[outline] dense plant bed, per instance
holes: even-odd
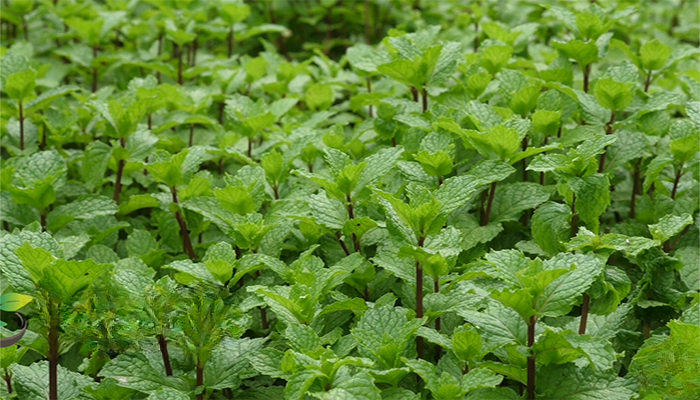
[[[2,0],[1,49],[2,104],[0,278],[2,321],[0,398],[26,400],[344,399],[348,400],[471,399],[700,399],[699,212],[700,89],[698,7],[694,1],[429,1],[425,0],[183,1]]]

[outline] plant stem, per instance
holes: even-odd
[[[158,44],[157,53],[159,60],[161,56],[163,48],[163,33],[161,32],[158,37]],[[161,72],[157,70],[156,75],[158,83],[159,85],[161,82]]]
[[[584,67],[583,74],[583,88],[584,92],[588,93],[589,89],[589,84],[591,65],[589,64]]]
[[[183,62],[183,52],[178,44],[174,44],[178,59],[178,84],[181,85],[183,84],[182,68]]]
[[[161,354],[163,359],[164,364],[167,377],[168,376],[172,376],[173,372],[170,360],[169,352],[168,351],[167,342],[163,334],[159,334],[157,337]]]
[[[611,114],[611,118],[605,126],[606,135],[609,135],[613,133],[613,127],[612,127],[615,121],[615,114],[616,114],[615,110],[612,110]],[[606,159],[607,153],[607,147],[604,153],[603,151],[603,153],[599,161],[599,166],[598,171],[599,173],[603,173],[605,166]]]
[[[24,37],[26,41],[29,41],[28,32],[28,28],[26,20],[26,15],[22,15],[21,19],[22,21],[22,25],[24,33]]]
[[[11,380],[12,376],[10,372],[5,372],[4,377],[4,379],[6,382],[8,393],[11,394],[13,393],[12,381]]]
[[[190,124],[189,137],[189,142],[188,140],[189,147],[192,147],[193,145],[194,127],[194,124]]]
[[[354,212],[354,207],[351,196],[348,193],[346,196],[346,200],[348,204],[347,207],[349,217],[350,221],[355,219]],[[361,253],[361,247],[358,239],[356,234],[352,232],[352,237],[355,250],[357,253]]]
[[[233,53],[233,49],[235,40],[234,34],[233,27],[232,25],[229,30],[228,39],[228,58],[231,58]]]
[[[497,182],[492,182],[491,185],[491,190],[490,188],[488,199],[486,211],[483,215],[482,213],[481,225],[484,226],[488,225],[489,221],[496,190],[497,186]]]
[[[183,247],[185,251],[188,255],[191,260],[194,260],[196,256],[189,236],[189,231],[183,216],[180,211],[175,212],[175,216],[180,227],[183,243]],[[178,205],[179,205],[176,186],[172,186],[171,190],[173,202]]]
[[[474,45],[473,43],[474,52],[475,54],[478,50],[479,46],[479,26],[478,22],[475,22],[474,25],[475,32]]]
[[[248,143],[247,154],[248,158],[252,158],[252,153],[253,141],[252,137],[248,137]]]
[[[194,40],[192,49],[191,66],[195,66],[196,64],[196,59],[198,48],[198,35],[196,35]]]
[[[339,232],[336,237],[337,242],[338,241],[346,256],[350,256],[350,252],[347,246],[344,242],[340,237],[340,236]]]
[[[527,163],[525,158],[521,159],[521,164],[523,172],[522,181],[524,182],[528,182],[528,178]],[[528,147],[528,138],[527,136],[523,139],[522,146],[523,151],[526,151]]]
[[[48,335],[49,357],[49,400],[58,400],[58,370],[59,344],[58,331],[60,322],[59,309],[59,305],[52,300],[49,300],[48,308],[49,316],[49,331]]]
[[[650,69],[647,74],[647,78],[646,79],[644,88],[644,92],[647,93],[650,86],[650,84],[652,80],[652,70]]]
[[[436,345],[435,350],[435,362],[438,363],[441,357],[442,347],[438,345]],[[434,277],[434,293],[439,293],[440,289],[439,276],[435,276],[437,277]],[[435,321],[435,330],[440,333],[441,327],[441,318],[437,317]]]
[[[42,210],[40,214],[40,222],[42,229],[43,233],[44,232],[46,231],[47,219],[47,215],[46,210]]]
[[[575,237],[577,233],[578,229],[578,224],[579,218],[576,209],[575,202],[576,204],[576,198],[574,194],[572,201],[572,215],[571,232],[570,236]]]
[[[370,44],[371,40],[370,39],[370,15],[371,11],[370,6],[370,0],[365,0],[364,3],[364,28],[365,42],[366,44]]]
[[[427,112],[428,108],[428,97],[427,90],[424,88],[423,87],[422,94],[422,107],[423,113]]]
[[[683,169],[683,165],[681,164],[677,170],[676,172],[674,181],[671,194],[671,198],[674,200],[676,199],[677,191],[680,180],[683,174],[682,167]]]
[[[368,93],[372,93],[372,87],[371,80],[368,76],[366,79],[366,81],[367,89]],[[370,103],[369,108],[369,118],[373,118],[373,107]]]
[[[196,387],[202,387],[204,384],[204,367],[201,362],[202,361],[198,358],[197,357],[196,366]],[[203,400],[204,398],[204,392],[201,393],[197,395],[197,400]]]
[[[421,266],[419,261],[416,261],[416,318],[422,318],[424,313],[423,300],[423,270]],[[420,359],[424,359],[424,342],[421,336],[416,337],[418,357]],[[418,243],[419,247],[423,247],[424,237],[418,237]]]
[[[122,190],[122,179],[123,173],[125,166],[125,160],[119,159],[117,167],[117,173],[115,183],[114,201],[118,204],[120,199],[120,194]],[[125,146],[125,139],[120,137],[120,144],[123,149]]]
[[[20,150],[24,150],[25,146],[24,145],[25,140],[24,139],[24,121],[25,117],[24,116],[23,105],[22,100],[19,100],[19,116],[20,138]]]
[[[93,79],[92,86],[92,92],[95,93],[98,89],[98,71],[96,65],[93,65],[92,74]],[[98,56],[98,47],[97,45],[93,45],[93,62],[94,64]]]
[[[419,99],[418,92],[417,88],[413,87],[411,87],[411,92],[413,97],[413,101],[417,103],[419,103]]]
[[[531,316],[528,323],[528,347],[530,347],[530,357],[527,358],[527,400],[535,400],[536,384],[535,380],[536,376],[536,362],[533,352],[532,348],[534,344],[535,338],[535,330],[537,318],[536,316]]]
[[[581,317],[580,324],[578,333],[582,335],[586,333],[588,313],[589,313],[590,301],[590,297],[587,293],[583,293],[583,302],[581,312]]]

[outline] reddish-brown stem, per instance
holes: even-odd
[[[22,25],[24,33],[24,37],[26,41],[29,41],[28,34],[28,28],[25,15],[22,15]]]
[[[535,341],[535,330],[537,318],[536,316],[531,316],[528,323],[528,344],[530,355],[527,359],[527,400],[535,400],[536,384],[536,365],[534,353],[532,349]]]
[[[677,191],[679,184],[681,178],[683,174],[682,167],[683,169],[683,165],[681,164],[677,170],[675,176],[671,194],[671,198],[675,200],[676,199]]]
[[[178,84],[181,85],[183,84],[183,77],[182,73],[183,67],[182,69],[183,63],[183,52],[180,47],[176,44],[174,44],[175,50],[177,54],[178,60]]]
[[[274,186],[273,184],[273,189],[274,199],[277,200],[279,199],[279,189],[277,184],[275,184]]]
[[[647,76],[645,82],[644,91],[645,93],[648,92],[652,79],[652,70],[650,69],[647,74]]]
[[[202,387],[204,384],[204,366],[199,358],[197,358],[196,365],[196,387]],[[201,393],[197,395],[197,400],[204,400],[204,392],[202,391]]]
[[[169,352],[168,351],[167,342],[163,334],[159,334],[157,337],[160,350],[163,360],[166,373],[167,376],[172,376],[173,372],[170,360]]]
[[[636,195],[640,194],[641,188],[641,172],[640,168],[642,159],[640,157],[635,164],[634,168],[633,177],[633,186],[631,198],[630,209],[630,218],[633,219],[636,217]]]
[[[47,219],[47,215],[45,210],[42,210],[41,214],[40,212],[40,222],[42,230],[43,231],[45,232],[46,231]]]
[[[364,3],[364,27],[365,43],[369,45],[371,41],[370,36],[370,17],[371,11],[370,4],[370,0],[365,0]]]
[[[576,198],[574,194],[572,201],[572,207],[571,205],[572,210],[572,214],[571,231],[570,235],[571,237],[575,237],[578,231],[578,224],[579,218],[576,209],[575,202],[576,204]]]
[[[235,39],[234,35],[233,26],[231,26],[229,30],[228,39],[228,58],[232,58],[234,43]]]
[[[10,372],[6,372],[4,375],[4,379],[6,383],[8,392],[10,394],[14,393],[13,392],[12,382],[11,380],[12,376]]]
[[[368,93],[372,93],[372,87],[371,80],[368,76],[366,79],[366,81],[367,89]],[[369,117],[372,118],[373,118],[373,106],[371,105],[369,105]]]
[[[344,252],[346,256],[350,255],[350,252],[347,246],[342,239],[341,240],[339,233],[336,237],[336,238]]]
[[[346,196],[348,214],[350,220],[354,220],[355,219],[354,212],[354,207],[351,196],[348,193]],[[356,234],[352,232],[352,236],[354,248],[357,253],[361,253],[361,247],[358,239]]]
[[[413,87],[411,87],[411,91],[413,99],[414,102],[419,103],[419,96],[417,88]]]
[[[435,349],[436,350],[435,357],[435,362],[438,362],[440,360],[441,356],[442,347],[438,345],[437,345]],[[439,293],[440,289],[439,278],[438,276],[434,277],[434,293]],[[436,331],[440,332],[441,328],[441,318],[437,317],[435,321],[435,327]]]
[[[160,58],[162,54],[163,46],[163,33],[160,33],[158,37],[158,45],[157,52],[158,58]],[[161,72],[157,70],[156,74],[157,80],[160,85],[161,82]]]
[[[120,159],[117,166],[117,173],[115,182],[114,201],[119,205],[120,196],[122,189],[122,179],[126,160]],[[120,137],[120,143],[121,147],[125,148],[125,139]]]
[[[95,93],[98,89],[98,72],[95,59],[96,60],[98,56],[98,47],[97,45],[93,45],[93,63],[92,76],[93,80],[92,85],[92,92]]]
[[[180,211],[176,211],[175,214],[176,219],[180,227],[183,243],[183,247],[185,251],[188,255],[191,260],[194,260],[196,256],[189,235],[189,231],[183,216]],[[171,187],[172,199],[176,205],[180,205],[179,204],[176,185]]]
[[[583,88],[584,92],[588,93],[589,89],[589,83],[591,66],[589,64],[584,67],[583,74]]]
[[[588,315],[589,313],[590,301],[590,297],[587,293],[583,293],[583,302],[581,312],[581,318],[579,328],[579,334],[585,334],[586,332]]]
[[[609,135],[613,133],[613,125],[615,121],[615,110],[611,110],[611,117],[605,127],[606,134]],[[604,171],[607,153],[607,147],[605,151],[601,156],[599,163],[598,172],[601,173]]]
[[[24,121],[25,117],[24,116],[23,105],[22,100],[19,100],[18,105],[19,103],[19,116],[20,138],[20,150],[24,150],[24,141],[25,143],[24,136]]]
[[[152,115],[153,114],[149,113],[147,119],[148,129],[151,130],[152,130]]]
[[[424,114],[428,109],[428,97],[427,90],[424,88],[423,87],[422,94],[422,110]]]
[[[423,270],[419,261],[417,260],[415,264],[416,270],[416,318],[422,318],[424,313],[423,300]],[[422,337],[419,336],[416,338],[417,342],[417,350],[419,359],[424,359],[424,342]],[[423,248],[424,241],[424,237],[418,237],[418,246]]]
[[[488,197],[486,212],[482,214],[481,225],[484,226],[488,225],[490,219],[490,215],[492,210],[493,201],[494,199],[497,186],[497,182],[492,182]]]
[[[252,158],[252,155],[253,141],[252,137],[248,137],[248,143],[247,154],[248,158]]]
[[[523,182],[527,182],[528,178],[527,163],[525,158],[524,157],[521,161],[522,171],[523,169],[523,174],[522,178]],[[528,138],[527,136],[523,139],[522,146],[523,151],[526,151],[528,147]]]
[[[397,142],[395,137],[392,137],[392,147],[396,147],[397,146]]]
[[[49,400],[58,400],[58,375],[59,341],[59,326],[60,322],[59,309],[59,305],[52,300],[49,300],[48,308],[49,314],[49,330],[48,335],[49,357]]]
[[[195,66],[196,64],[196,59],[198,48],[198,36],[195,36],[195,38],[193,44],[191,62],[191,66]]]

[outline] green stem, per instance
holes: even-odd
[[[191,260],[194,260],[196,256],[189,235],[189,231],[183,216],[180,211],[176,211],[175,214],[176,219],[180,227],[183,243],[183,247],[185,251],[188,255]],[[177,205],[179,205],[176,186],[172,186],[171,190],[173,202]]]

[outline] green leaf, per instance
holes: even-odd
[[[236,339],[225,337],[212,349],[212,353],[205,366],[204,371],[204,386],[210,389],[219,390],[227,388],[235,389],[245,380],[258,375],[249,362],[247,357],[255,355],[263,346],[266,340],[265,338],[258,338],[252,339],[248,338]]]
[[[631,104],[634,99],[634,96],[628,84],[618,82],[608,78],[598,80],[595,86],[594,92],[596,100],[598,101],[600,105],[614,112],[617,111],[623,111]]]
[[[645,43],[640,49],[640,60],[645,71],[646,70],[661,70],[666,64],[671,55],[671,48],[655,39]]]
[[[400,357],[410,341],[424,321],[417,319],[410,320],[407,318],[405,310],[400,309],[389,306],[382,306],[368,310],[362,317],[355,328],[351,328],[351,333],[357,342],[361,355],[374,357],[384,368],[400,367]]]
[[[538,391],[543,398],[593,400],[608,398],[613,399],[628,400],[633,398],[636,394],[629,386],[626,379],[619,377],[614,374],[604,373],[588,368],[579,369],[574,364],[544,366],[538,369],[537,373]]]
[[[313,111],[319,111],[327,110],[333,104],[334,98],[334,94],[330,85],[316,83],[311,85],[310,85],[306,92],[305,99],[307,107]]]
[[[561,125],[561,112],[557,111],[539,110],[532,114],[532,126],[534,131],[544,134],[546,136],[555,136]]]
[[[451,338],[452,349],[461,360],[466,361],[478,360],[482,354],[482,338],[475,329],[470,325],[464,325],[466,326],[456,328]]]
[[[16,293],[4,293],[0,298],[0,310],[10,312],[19,310],[27,304],[32,301],[33,297],[22,294]]]
[[[576,297],[585,292],[597,276],[601,274],[603,270],[603,263],[592,254],[576,254],[561,253],[545,263],[546,268],[550,270],[575,268],[573,270],[557,278],[547,285],[542,296],[537,299],[536,307],[539,315],[546,316],[559,316],[567,314],[571,309],[576,301]]]
[[[680,215],[682,216],[670,215],[666,215],[660,219],[657,224],[649,225],[649,231],[654,239],[662,243],[665,242],[679,233],[687,226],[693,224],[693,219],[691,215],[687,214]]]
[[[401,83],[410,87],[421,87],[423,82],[419,73],[419,64],[409,60],[403,59],[399,59],[389,63],[380,65],[376,68],[380,72]]]
[[[493,76],[506,66],[509,62],[512,56],[513,50],[512,46],[504,46],[494,45],[484,49],[481,54],[480,61],[481,59],[481,65]]]
[[[40,361],[27,366],[16,364],[11,367],[12,375],[13,387],[18,398],[25,400],[43,400],[47,398],[49,382],[49,366],[47,361]],[[58,377],[57,381],[59,398],[64,399],[76,399],[80,397],[84,388],[94,383],[89,377],[69,370],[60,365],[58,367]]]
[[[577,212],[582,220],[593,232],[597,232],[600,224],[599,218],[605,211],[610,204],[610,197],[609,182],[607,176],[601,174],[597,174],[582,178],[573,178],[569,180],[569,184],[576,196],[575,203]]]
[[[700,380],[696,372],[700,371],[700,365],[697,360],[700,355],[700,346],[695,338],[700,332],[700,327],[675,321],[669,322],[670,335],[655,336],[645,342],[633,358],[630,367],[630,372],[640,384],[640,394],[650,397],[667,398],[681,398],[685,396],[695,397],[700,394]]]
[[[106,270],[112,265],[106,264],[98,264],[91,260],[81,261],[67,261],[56,258],[47,251],[41,248],[34,248],[29,242],[14,250],[24,266],[29,272],[36,285],[58,299],[62,302],[67,302],[78,292],[91,284]]]
[[[3,86],[3,90],[7,93],[8,97],[22,101],[33,95],[36,84],[36,72],[32,70],[26,70],[26,71],[14,73],[8,76]]]
[[[598,47],[594,41],[583,41],[576,39],[566,43],[556,42],[556,41],[552,43],[553,47],[559,50],[569,58],[576,60],[582,67],[584,67],[597,61],[599,53]]]
[[[682,165],[693,159],[700,151],[700,142],[698,134],[692,135],[670,141],[669,147],[674,158],[678,162]]]
[[[112,147],[100,141],[93,141],[86,146],[83,157],[82,167],[80,171],[84,182],[88,189],[93,189],[101,186],[110,159],[112,155]]]
[[[490,221],[497,222],[513,221],[518,219],[522,211],[536,207],[549,199],[549,192],[541,185],[528,182],[522,182],[499,186],[496,192]]]
[[[138,354],[133,355],[121,354],[109,361],[100,371],[99,376],[107,378],[112,378],[118,381],[120,386],[148,393],[167,387],[187,392],[189,389],[189,385],[184,379],[177,377],[166,377],[163,365],[153,365],[154,359],[149,360],[144,355]]]
[[[570,231],[571,210],[566,205],[553,202],[547,202],[535,210],[531,223],[531,232],[533,239],[540,247],[544,251],[552,255],[556,254],[563,249],[562,243],[566,241],[569,237]]]
[[[106,196],[96,195],[86,195],[78,198],[67,204],[58,207],[48,214],[47,221],[47,227],[52,231],[56,232],[70,222],[77,219],[80,220],[91,219],[99,216],[115,214],[119,209],[114,201]]]

